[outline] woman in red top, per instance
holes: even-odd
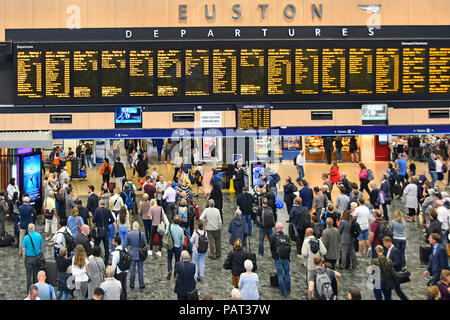
[[[364,189],[368,194],[370,197],[370,190],[368,186],[369,182],[368,176],[368,172],[366,167],[363,163],[359,163],[360,168],[359,175],[360,185],[360,189],[359,189],[361,192],[362,193]]]
[[[341,181],[340,173],[339,172],[339,168],[337,164],[337,161],[334,161],[329,175],[330,175],[330,181],[334,184],[336,184]]]

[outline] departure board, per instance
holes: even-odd
[[[152,50],[131,50],[129,54],[129,93],[130,97],[149,97],[154,95],[154,59]]]
[[[45,56],[45,92],[47,97],[68,98],[70,97],[70,51],[46,51]]]
[[[189,50],[191,49],[185,51],[185,94],[188,96],[196,96],[209,95],[209,50],[205,49],[201,49]]]
[[[373,71],[374,67],[373,62],[373,48],[349,48],[349,93],[354,94],[369,94],[373,93]]]
[[[241,53],[240,70],[241,73],[240,90],[241,95],[261,95],[264,93],[265,79],[264,75],[265,73],[265,49],[241,49]]]
[[[291,94],[292,88],[291,89],[292,77],[292,68],[291,49],[268,49],[268,95],[280,95]]]
[[[270,117],[271,107],[267,105],[237,105],[237,128],[241,130],[266,130],[270,129]]]
[[[25,97],[33,99],[36,98],[42,98],[42,51],[19,51],[17,55],[17,96],[21,97]]]
[[[402,76],[402,87],[403,93],[426,93],[426,61],[427,49],[422,47],[418,47],[416,48],[403,48]]]
[[[157,80],[158,82],[158,96],[164,97],[173,96],[177,96],[181,95],[181,87],[182,67],[181,50],[158,50]]]
[[[450,93],[450,47],[448,48],[429,48],[429,93]]]
[[[322,93],[342,94],[346,94],[346,53],[344,48],[324,48],[322,52]]]
[[[98,51],[92,51],[88,50],[82,51],[77,50],[73,52],[73,69],[71,83],[72,81],[73,96],[76,98],[93,98],[98,96],[98,89],[99,85],[98,76]]]
[[[213,49],[213,93],[216,94],[231,94],[236,95],[237,91],[237,50],[233,49]]]
[[[398,93],[399,91],[400,57],[399,48],[377,48],[376,53],[376,93],[386,94],[387,93]]]
[[[319,94],[319,64],[320,50],[311,48],[301,48],[295,50],[295,93],[302,94]]]
[[[118,97],[125,96],[126,65],[126,50],[107,50],[102,52],[102,65],[102,97]]]

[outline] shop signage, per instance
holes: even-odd
[[[222,112],[217,112],[213,111],[215,112],[200,112],[200,127],[203,128],[220,128],[223,126],[222,123]]]

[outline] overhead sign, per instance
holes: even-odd
[[[222,112],[218,111],[220,112],[200,112],[200,126],[203,128],[222,128]]]

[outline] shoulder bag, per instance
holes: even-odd
[[[102,219],[102,224],[104,224],[100,227],[97,226],[93,228],[92,232],[92,236],[96,239],[101,239],[105,238],[106,234],[104,223],[104,221],[103,210],[99,211],[101,215]]]
[[[53,210],[47,210],[47,206],[46,208],[47,202],[47,198],[44,203],[45,211],[45,215],[44,213],[45,219],[50,220],[54,219],[53,218],[54,213]]]
[[[41,251],[36,257],[36,265],[38,270],[39,270],[45,267],[46,263],[46,261],[44,256]],[[32,239],[31,234],[27,235],[29,236],[33,249],[33,250],[36,255],[36,252],[34,244]]]
[[[161,235],[164,235],[165,233],[166,228],[163,218],[163,210],[161,206],[160,208],[161,210],[160,215],[161,219],[160,217],[160,224],[158,225],[157,232],[158,233]]]
[[[99,265],[97,261],[97,257],[94,257],[95,264],[96,264],[99,270],[100,274],[101,282],[103,282],[105,277],[105,270],[102,270],[102,269]]]
[[[141,232],[142,231],[138,230],[139,236],[139,259],[143,261],[145,261],[148,255],[147,248],[143,244],[141,241]]]

